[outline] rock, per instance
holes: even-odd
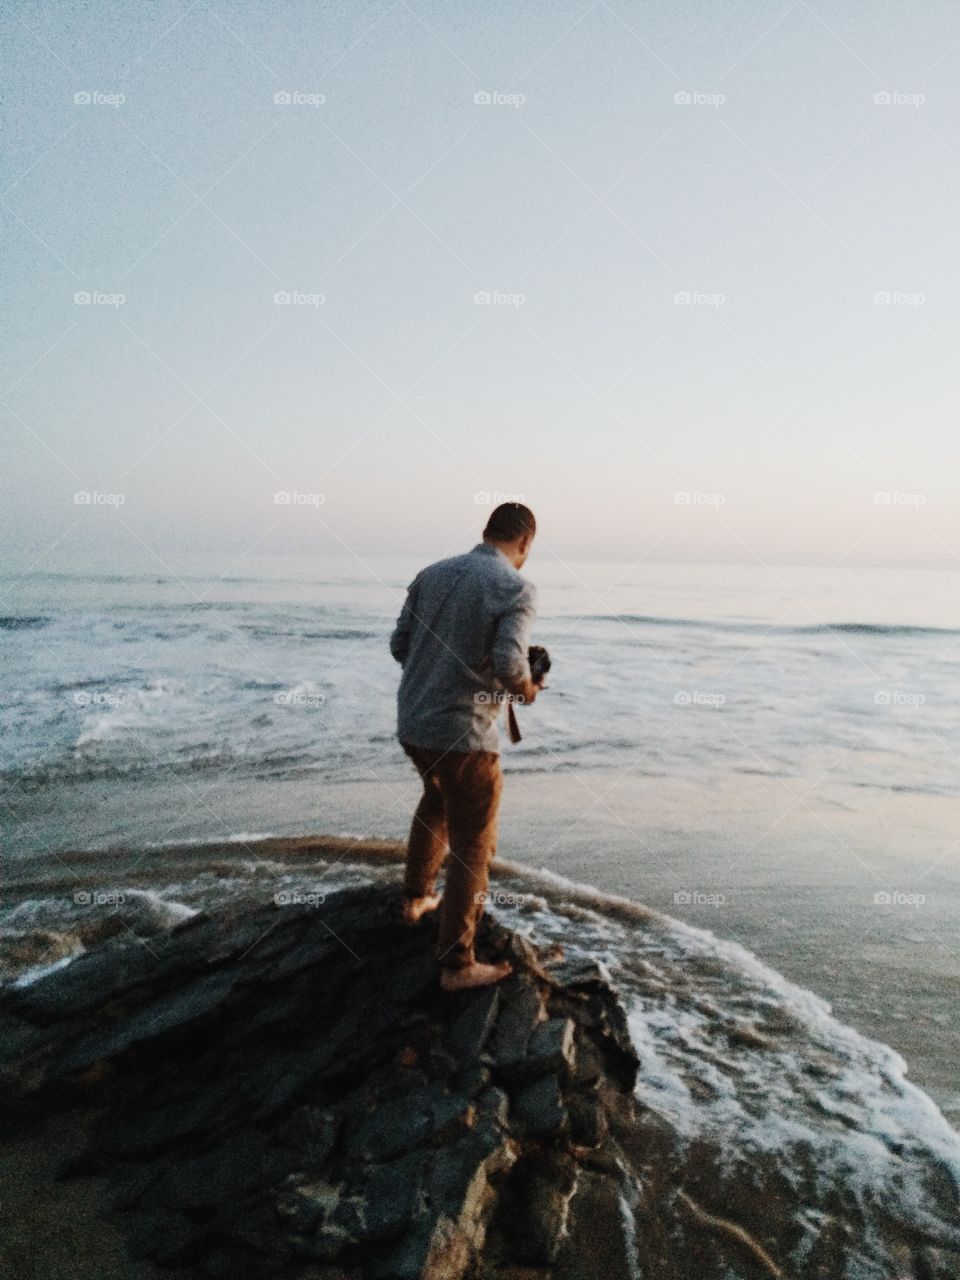
[[[555,1073],[539,1079],[520,1090],[515,1096],[513,1109],[525,1137],[531,1139],[540,1139],[559,1135],[568,1125],[569,1118],[559,1079]]]
[[[393,1240],[399,1237],[413,1216],[419,1201],[421,1176],[425,1161],[421,1153],[412,1153],[373,1168],[364,1180],[362,1195],[350,1200],[341,1200],[331,1216],[330,1223],[334,1230],[341,1230],[354,1240],[369,1243]]]
[[[602,1144],[608,1132],[605,1110],[600,1101],[595,1095],[573,1095],[567,1102],[570,1119],[570,1131],[573,1144],[586,1150],[594,1150]]]
[[[96,954],[22,993],[0,999],[0,1030],[11,1029],[8,1077],[25,1115],[45,1107],[108,1109],[64,1167],[64,1175],[95,1172],[106,1175],[133,1254],[186,1275],[301,1275],[453,1280],[482,1264],[493,1214],[514,1198],[537,1216],[526,1247],[516,1246],[516,1218],[498,1237],[513,1240],[511,1265],[556,1257],[578,1165],[568,1148],[569,1103],[583,1149],[603,1132],[597,1095],[585,1101],[584,1073],[604,1074],[617,1001],[603,988],[565,990],[545,974],[534,949],[488,919],[482,925],[484,950],[511,956],[516,974],[497,986],[451,998],[438,991],[435,963],[435,920],[409,930],[398,922],[394,894],[363,889],[342,891],[317,909],[248,908],[192,920],[156,942],[154,956],[113,939]],[[504,1192],[512,1168],[522,1158],[522,1175]]]
[[[451,1023],[446,1038],[446,1044],[451,1054],[461,1066],[465,1068],[479,1061],[497,1021],[501,994],[499,986],[492,986],[470,994],[467,1004]]]
[[[282,1174],[284,1164],[282,1153],[272,1150],[265,1136],[254,1130],[245,1130],[208,1152],[177,1163],[153,1185],[152,1192],[162,1204],[189,1212],[205,1208],[215,1208],[255,1188],[269,1184]]]
[[[793,1280],[834,1280],[865,1242],[884,1252],[888,1273],[904,1280],[955,1280],[960,1274],[958,1191],[946,1162],[930,1159],[924,1169],[929,1221],[885,1210],[883,1220],[844,1187],[825,1187],[800,1151],[754,1151],[730,1173],[728,1152],[709,1135],[680,1133],[667,1107],[656,1106],[656,1077],[636,1096],[638,1066],[623,1010],[600,967],[576,957],[552,962],[488,917],[481,924],[481,951],[511,956],[515,975],[493,988],[451,996],[440,993],[435,970],[436,918],[410,929],[400,924],[397,892],[366,886],[333,894],[318,908],[237,907],[193,919],[145,946],[118,937],[26,989],[0,993],[4,1118],[14,1136],[0,1156],[24,1181],[13,1219],[27,1201],[52,1204],[51,1220],[73,1232],[81,1214],[122,1231],[135,1273],[248,1280],[569,1280],[725,1280],[783,1273]],[[0,1249],[0,1266],[24,1276],[42,1272],[43,1232],[32,1227],[28,1252]],[[83,1192],[69,1201],[40,1158],[53,1133],[67,1135],[46,1165]],[[799,1240],[797,1205],[816,1227],[797,1267],[782,1266]],[[738,1032],[737,1054],[771,1052]],[[910,1141],[900,1132],[886,1137],[894,1155]]]
[[[279,1139],[293,1149],[298,1151],[305,1157],[309,1167],[319,1170],[324,1167],[331,1156],[340,1130],[341,1118],[334,1111],[311,1104],[306,1104],[293,1111],[286,1121],[277,1131]]]
[[[546,1017],[543,998],[537,984],[529,974],[522,973],[505,980],[501,985],[500,1010],[492,1040],[491,1055],[495,1068],[508,1068],[523,1059],[535,1027]]]
[[[640,1280],[641,1272],[637,1261],[630,1206],[620,1182],[616,1177],[583,1169],[569,1205],[568,1231],[560,1245],[553,1274],[557,1280],[583,1280],[588,1277],[627,1277],[631,1280]],[[694,1270],[672,1271],[664,1269],[664,1275],[676,1279],[697,1274]],[[739,1276],[743,1272],[730,1270],[729,1276]]]
[[[423,1272],[425,1280],[444,1280],[464,1274],[481,1256],[487,1226],[496,1201],[497,1183],[516,1161],[516,1147],[499,1127],[488,1119],[475,1132],[438,1152],[425,1180],[424,1192],[427,1202],[438,1215],[430,1240]]]
[[[502,1236],[501,1248],[513,1261],[546,1268],[554,1262],[566,1232],[569,1203],[577,1184],[580,1170],[577,1161],[563,1152],[532,1154],[520,1160],[511,1173],[505,1186],[491,1231]]]
[[[381,1161],[440,1137],[446,1129],[465,1118],[469,1102],[463,1095],[438,1096],[436,1090],[426,1085],[406,1092],[388,1102],[382,1103],[356,1126],[348,1142],[347,1150],[352,1157],[368,1161]]]
[[[531,1037],[525,1057],[525,1061],[536,1075],[556,1073],[566,1077],[574,1073],[576,1055],[575,1028],[573,1020],[569,1017],[550,1019],[536,1027]]]

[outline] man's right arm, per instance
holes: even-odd
[[[536,589],[532,583],[522,579],[522,585],[508,607],[499,617],[492,647],[493,673],[507,691],[527,702],[533,702],[540,687],[531,677],[528,655],[530,632],[536,616]]]

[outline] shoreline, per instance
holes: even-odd
[[[864,1280],[894,1265],[912,1280],[948,1280],[959,1255],[960,1140],[927,1096],[904,1079],[897,1054],[835,1021],[819,998],[792,985],[742,948],[634,903],[540,872],[535,881],[501,863],[495,882],[510,909],[487,914],[481,946],[514,962],[514,974],[495,988],[445,997],[437,985],[435,916],[411,928],[399,922],[398,843],[366,842],[364,869],[354,839],[305,838],[266,845],[296,872],[280,878],[275,859],[263,859],[264,891],[173,916],[151,935],[118,926],[64,969],[2,995],[7,1091],[13,1161],[40,1190],[30,1233],[12,1230],[13,1259],[34,1262],[37,1237],[57,1256],[77,1224],[85,1228],[77,1275],[113,1273],[82,1269],[106,1218],[120,1226],[138,1261],[178,1264],[183,1275],[210,1256],[217,1275],[324,1275],[369,1276],[450,1277],[468,1273],[480,1254],[504,1280],[534,1262],[545,1280],[585,1280],[594,1273],[596,1214],[603,1216],[604,1274],[629,1279],[637,1269],[671,1280],[694,1258],[712,1280],[749,1264],[763,1274]],[[193,867],[196,846],[179,846],[167,867]],[[75,1192],[58,1200],[56,1183],[66,1175]],[[304,886],[296,903],[278,885]],[[367,1266],[370,1247],[384,1265]]]
[[[583,854],[576,869],[556,858],[556,872],[516,859],[499,859],[491,866],[491,883],[513,880],[527,891],[598,913],[634,927],[648,921],[674,922],[679,928],[703,931],[724,946],[738,948],[782,978],[822,1000],[840,1023],[891,1049],[904,1061],[909,1079],[929,1094],[954,1128],[960,1128],[960,1105],[951,1050],[952,988],[960,984],[950,972],[912,968],[896,953],[861,953],[843,967],[830,963],[838,952],[824,949],[824,919],[814,900],[801,918],[802,903],[792,906],[796,916],[791,933],[780,925],[784,906],[773,897],[751,900],[739,914],[706,910],[666,911],[606,886],[629,879],[605,858],[590,857],[597,884],[583,883]],[[238,877],[257,875],[244,891],[270,897],[272,876],[312,875],[318,862],[344,866],[352,864],[390,875],[403,861],[404,842],[361,835],[318,835],[237,837],[135,846],[123,841],[104,849],[77,849],[11,859],[1,901],[6,908],[25,900],[70,899],[77,889],[110,890],[125,886],[149,895],[179,899],[177,889],[204,880],[212,900]],[[65,953],[49,952],[48,961],[56,961]],[[910,1006],[909,1018],[899,1005]]]

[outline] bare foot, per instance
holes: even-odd
[[[408,898],[404,900],[403,909],[403,920],[409,924],[414,924],[424,915],[437,909],[441,900],[440,895],[435,894],[417,898]]]
[[[491,985],[507,977],[512,971],[512,966],[507,960],[494,964],[489,964],[477,962],[461,968],[441,968],[440,985],[442,990],[449,993]]]

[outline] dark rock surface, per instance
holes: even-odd
[[[454,1280],[458,1276],[505,1280],[636,1280],[744,1280],[785,1274],[774,1261],[788,1225],[759,1203],[731,1206],[730,1221],[704,1211],[693,1197],[711,1178],[711,1153],[685,1150],[661,1119],[638,1103],[634,1092],[638,1063],[619,1002],[597,968],[540,956],[515,934],[487,920],[482,927],[481,950],[513,959],[515,975],[493,988],[453,996],[440,993],[434,961],[435,919],[403,927],[396,890],[366,887],[336,893],[318,907],[237,907],[193,918],[162,939],[112,939],[63,970],[0,998],[0,1106],[5,1130],[24,1140],[59,1116],[84,1136],[57,1170],[63,1184],[95,1176],[109,1193],[98,1211],[118,1225],[133,1268],[159,1268],[183,1277],[301,1277],[305,1280]],[[824,1234],[822,1263],[803,1275],[825,1280],[842,1275],[845,1240]],[[925,1250],[924,1272],[904,1266],[903,1275],[949,1280],[953,1257]]]
[[[435,923],[428,919],[413,929],[401,925],[395,892],[366,888],[340,892],[320,907],[247,908],[194,919],[149,945],[116,939],[31,987],[6,993],[0,1009],[4,1054],[2,1107],[7,1125],[23,1130],[53,1112],[83,1110],[91,1116],[86,1145],[61,1170],[61,1177],[106,1174],[132,1257],[203,1276],[445,1277],[550,1267],[557,1258],[580,1171],[592,1164],[606,1132],[597,1117],[612,1106],[630,1117],[636,1060],[613,992],[556,982],[524,941],[487,921],[483,950],[512,957],[517,973],[498,987],[450,996],[439,991],[433,953]],[[597,1069],[576,1075],[579,1048]],[[606,1076],[607,1097],[601,1098],[598,1070]]]

